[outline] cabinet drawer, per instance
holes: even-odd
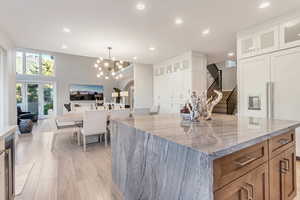
[[[215,160],[213,164],[214,172],[213,171],[214,177],[214,191],[219,189],[225,185],[240,177],[263,163],[268,160],[268,144],[266,140],[265,142],[252,146],[242,150],[221,158]]]
[[[292,131],[287,133],[271,138],[269,141],[269,154],[271,158],[272,158],[284,151],[291,147],[295,145],[295,136],[294,131]]]
[[[247,174],[243,176],[219,190],[214,193],[214,200],[244,200],[248,199],[257,200],[269,200],[269,195],[268,172],[268,165],[269,164],[265,163]]]

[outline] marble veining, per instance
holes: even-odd
[[[259,143],[272,137],[296,128],[300,126],[300,122],[283,120],[273,120],[262,118],[241,117],[225,115],[214,115],[213,120],[196,122],[182,121],[179,115],[173,114],[165,114],[167,115],[145,116],[138,116],[117,121],[139,130],[172,142],[192,148],[208,155],[213,159],[226,155],[252,145]]]
[[[112,170],[112,175],[114,183],[118,186],[123,195],[124,200],[213,200],[213,161],[216,159],[252,145],[259,143],[272,137],[294,129],[300,126],[300,122],[240,117],[220,115],[215,115],[211,121],[202,121],[195,123],[181,121],[180,116],[176,115],[159,115],[155,116],[137,116],[133,118],[123,119],[116,119],[111,121]]]

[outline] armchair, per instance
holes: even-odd
[[[21,119],[29,119],[33,121],[34,122],[38,121],[37,120],[37,115],[35,114],[33,114],[29,112],[23,112],[20,106],[17,106],[17,112],[18,126],[19,124]]]

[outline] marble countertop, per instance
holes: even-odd
[[[7,126],[9,127],[0,128],[0,140],[7,136],[16,132],[17,128],[17,126]]]
[[[130,127],[133,127],[140,131],[157,136],[172,142],[192,148],[207,154],[213,159],[221,157],[242,149],[264,141],[274,136],[279,135],[295,128],[300,127],[300,122],[281,120],[271,120],[260,118],[241,117],[225,115],[214,115],[213,120],[207,121],[202,121],[195,123],[182,121],[179,115],[175,114],[167,114],[165,115],[141,116],[134,116],[136,117],[120,120],[114,120]]]

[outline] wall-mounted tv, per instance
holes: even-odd
[[[77,84],[73,84],[71,85],[70,86],[70,101],[92,101],[96,100],[96,97],[99,100],[103,100],[103,96],[104,88],[102,85],[85,85]]]

